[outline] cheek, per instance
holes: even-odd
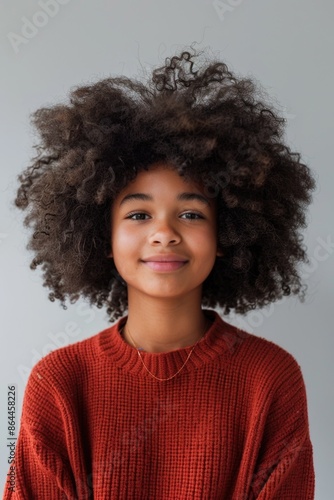
[[[217,239],[216,234],[213,228],[203,228],[203,230],[194,234],[193,241],[200,253],[206,254],[211,253],[216,251],[216,245]]]
[[[139,240],[138,236],[133,228],[127,227],[121,227],[116,225],[114,229],[112,230],[111,235],[113,246],[114,251],[128,254],[131,253],[131,250],[134,249]]]

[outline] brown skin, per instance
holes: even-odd
[[[197,200],[177,200],[177,195],[185,191],[205,195],[200,185],[186,181],[172,168],[167,164],[158,163],[151,166],[150,171],[143,171],[118,194],[112,206],[111,225],[111,252],[108,257],[113,257],[116,268],[127,284],[128,300],[128,318],[124,333],[124,340],[132,346],[131,336],[136,345],[151,353],[167,352],[192,345],[200,339],[210,324],[201,307],[202,284],[212,270],[217,255],[223,255],[217,248],[217,225],[215,200],[206,198],[210,204],[206,205]],[[153,270],[141,261],[154,254],[173,252],[187,259],[187,263],[179,269],[166,272]],[[131,200],[119,205],[125,196],[134,193],[147,193],[153,197],[153,201]],[[192,215],[184,215],[189,212],[200,214],[202,218]],[[145,215],[128,216],[133,212],[138,212]],[[130,329],[131,337],[127,334]]]

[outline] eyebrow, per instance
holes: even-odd
[[[194,200],[198,201],[207,206],[211,206],[207,198],[200,194],[191,192],[184,192],[177,195],[177,200],[182,201],[190,201]],[[134,194],[129,194],[124,197],[121,201],[119,205],[120,206],[127,202],[131,200],[153,201],[153,197],[151,195],[144,193],[132,193]]]

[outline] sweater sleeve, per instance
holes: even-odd
[[[285,366],[280,386],[272,403],[268,416],[255,472],[251,483],[249,500],[313,500],[315,481],[314,477],[313,450],[310,438],[305,385],[300,368],[294,358],[289,355],[290,360],[289,367]]]
[[[66,436],[63,406],[61,399],[50,382],[50,377],[44,363],[45,357],[32,369],[25,391],[19,433],[16,446],[14,465],[15,469],[14,488],[10,489],[6,482],[3,500],[54,500],[77,499],[78,495],[66,447]]]

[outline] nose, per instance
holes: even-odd
[[[160,244],[166,246],[172,243],[177,243],[181,240],[181,236],[176,230],[172,223],[166,219],[157,220],[155,225],[149,238],[149,244]]]

